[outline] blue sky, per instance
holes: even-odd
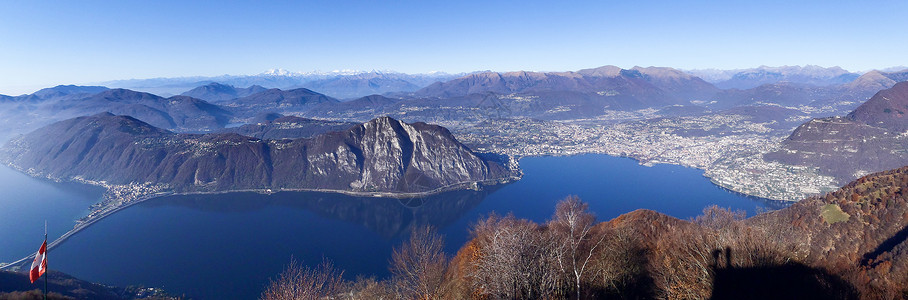
[[[435,71],[462,72],[481,70],[508,71],[520,70],[561,71],[609,65],[626,66],[666,66],[685,69],[704,68],[743,68],[764,65],[803,65],[840,66],[852,72],[908,64],[908,37],[903,30],[908,27],[908,1],[537,1],[274,1],[270,2],[192,1],[61,1],[0,1],[0,94],[16,95],[59,84],[80,84],[118,79],[234,74],[256,74],[272,68],[302,71],[347,69],[370,70],[392,70],[410,73]]]

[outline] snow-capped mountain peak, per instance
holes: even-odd
[[[260,74],[260,75],[269,76],[290,76],[299,75],[299,73],[292,72],[281,68],[277,68],[273,69],[270,69]]]

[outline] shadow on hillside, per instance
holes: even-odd
[[[616,278],[610,285],[600,285],[603,283],[596,284],[586,291],[583,299],[653,299],[657,298],[656,292],[657,290],[655,282],[646,268],[640,267],[649,265],[646,248],[638,247],[634,247],[628,254],[623,262],[627,268],[622,269],[625,273],[620,278]]]
[[[781,265],[772,265],[753,267],[735,267],[726,265],[719,267],[721,259],[721,254],[725,256],[726,262],[731,260],[731,248],[723,250],[717,250],[713,253],[717,263],[714,269],[713,295],[711,299],[857,299],[858,295],[854,287],[843,279],[820,269],[813,268],[799,263],[789,263]]]
[[[887,252],[891,251],[898,245],[908,240],[908,225],[894,235],[883,242],[879,245],[872,251],[865,254],[862,259],[861,264],[865,266],[878,263],[879,262],[874,262],[879,256]]]
[[[63,273],[55,271],[50,271],[40,278],[38,282],[30,283],[27,273],[0,271],[0,299],[42,299],[42,293],[40,289],[43,287],[44,281],[47,278],[47,286],[49,293],[47,299],[128,299],[117,294],[114,289],[100,285],[80,280]]]

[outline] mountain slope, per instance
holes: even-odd
[[[302,115],[314,118],[326,118],[350,120],[367,120],[376,116],[387,115],[397,107],[395,105],[402,101],[402,99],[390,98],[379,95],[371,95],[348,101],[336,103],[325,103],[317,106]]]
[[[255,85],[244,88],[239,88],[229,85],[220,84],[215,82],[202,86],[197,87],[191,90],[185,92],[180,95],[199,99],[215,103],[222,102],[238,98],[244,97],[267,90],[267,89],[261,86]]]
[[[662,67],[635,67],[631,69],[641,73],[646,81],[661,89],[669,94],[687,101],[696,100],[704,100],[708,99],[719,91],[717,87],[697,77],[672,68]]]
[[[248,124],[238,127],[223,129],[217,132],[225,133],[230,132],[260,139],[288,139],[307,138],[334,131],[342,131],[358,124],[356,123],[328,121],[309,119],[292,116],[281,116],[272,120],[266,120],[252,124]]]
[[[157,128],[128,116],[116,116],[107,113],[58,122],[11,141],[3,149],[3,161],[22,169],[28,169],[48,177],[66,179],[78,177],[90,180],[102,180],[113,184],[146,183],[165,184],[175,191],[213,191],[251,189],[319,189],[359,192],[424,192],[478,182],[496,182],[509,179],[513,175],[503,163],[481,158],[460,143],[444,128],[423,123],[407,124],[387,117],[375,119],[340,132],[332,132],[309,139],[281,140],[264,140],[233,134],[178,134]]]
[[[94,283],[84,281],[56,271],[50,271],[44,276],[48,276],[48,299],[131,299],[132,297],[126,296],[123,292],[113,288]],[[0,270],[0,299],[41,299],[40,283],[30,283],[28,273],[21,273],[4,271]],[[36,291],[30,294],[29,291]]]
[[[569,198],[559,203],[551,220],[544,224],[493,215],[476,222],[471,231],[471,240],[462,246],[448,267],[447,285],[455,287],[438,298],[467,298],[471,295],[510,298],[517,296],[562,299],[649,299],[656,298],[679,299],[903,299],[908,293],[908,191],[908,166],[866,176],[830,193],[805,199],[783,209],[762,213],[745,220],[743,212],[734,212],[714,206],[705,208],[702,215],[690,220],[683,220],[642,209],[623,214],[609,221],[597,223],[586,203]],[[566,245],[583,249],[584,256],[579,261],[590,280],[582,280],[571,290],[551,283],[549,276],[576,280],[578,272],[565,271],[564,260],[569,267],[572,260],[559,257]],[[583,229],[583,237],[573,233]],[[533,274],[522,278],[518,274]]]
[[[723,90],[712,97],[708,106],[714,108],[724,108],[745,105],[779,105],[789,107],[803,107],[810,111],[814,111],[817,115],[827,116],[831,114],[843,114],[849,112],[881,90],[892,87],[894,83],[887,77],[881,77],[886,80],[876,81],[862,77],[872,82],[861,84],[856,81],[846,84],[826,86],[819,86],[790,82],[781,82],[766,84],[744,90],[734,89]]]
[[[532,95],[539,93],[555,93],[559,92],[580,93],[596,98],[621,98],[625,101],[638,103],[640,107],[654,107],[672,104],[685,104],[692,100],[704,99],[719,90],[698,78],[670,68],[644,68],[636,67],[627,71],[611,65],[598,68],[581,70],[576,72],[528,72],[524,71],[503,73],[487,72],[472,74],[446,82],[438,82],[413,93],[416,97],[427,97],[446,98],[467,96],[473,94],[491,93],[501,95],[515,94]]]
[[[725,80],[715,82],[716,86],[723,89],[747,89],[756,87],[761,85],[785,82],[818,86],[826,86],[843,84],[850,82],[859,77],[859,74],[849,72],[839,67],[833,67],[827,68],[811,65],[805,66],[787,66],[775,67],[761,66],[757,68],[747,69],[736,72],[729,78]]]
[[[908,81],[895,84],[892,88],[881,91],[869,100],[847,115],[848,119],[870,125],[876,127],[884,128],[893,131],[903,131],[908,129],[908,102]]]
[[[198,99],[184,96],[177,96],[166,98],[151,94],[123,89],[112,89],[77,101],[73,101],[57,103],[48,108],[58,110],[67,115],[87,115],[106,111],[111,113],[129,115],[159,127],[177,130],[197,131],[210,130],[223,127],[228,121],[230,113],[220,107]]]
[[[320,104],[327,103],[336,103],[340,101],[305,88],[289,90],[270,89],[244,97],[237,99],[227,105],[240,114],[251,115],[264,112],[273,112],[285,114],[298,114],[306,111]]]
[[[109,90],[107,87],[99,86],[87,86],[65,85],[59,85],[54,87],[42,89],[32,94],[18,97],[20,100],[29,101],[54,100],[66,97],[91,95],[103,92]]]
[[[900,298],[892,292],[908,293],[905,288],[908,283],[908,197],[904,194],[908,187],[908,166],[872,174],[849,183],[837,191],[803,200],[786,209],[759,215],[746,221],[752,224],[763,227],[767,232],[779,232],[806,245],[808,249],[806,261],[841,274],[844,278],[848,278],[863,294],[862,299]]]
[[[323,92],[337,98],[350,99],[372,94],[382,94],[392,92],[408,92],[417,90],[425,86],[418,81],[402,74],[374,72],[342,76],[313,81],[299,85],[312,90]]]
[[[908,127],[904,112],[908,111],[908,82],[901,82],[890,89],[881,91],[845,117],[839,117],[815,119],[801,125],[787,138],[782,142],[780,150],[766,154],[766,159],[793,165],[800,165],[820,168],[821,173],[835,177],[843,184],[866,174],[908,165],[908,139],[903,133]]]
[[[0,140],[5,140],[9,137],[28,132],[51,123],[79,116],[108,112],[131,115],[159,127],[175,130],[192,132],[207,131],[224,127],[230,118],[230,112],[202,100],[183,96],[165,98],[151,94],[122,89],[108,89],[104,87],[82,86],[58,86],[38,91],[34,94],[12,97],[6,101],[0,100],[0,128],[8,129],[0,134]]]
[[[880,91],[881,90],[890,88],[899,82],[908,81],[908,70],[897,71],[893,72],[886,72],[874,70],[864,74],[853,81],[843,85],[849,89]]]
[[[774,84],[767,84],[744,90],[734,89],[724,90],[715,95],[711,100],[716,102],[711,107],[730,107],[746,105],[763,104],[778,104],[784,106],[795,107],[808,104],[825,96],[825,91],[821,88],[807,86],[790,83],[776,83]]]

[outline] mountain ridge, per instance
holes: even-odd
[[[511,94],[532,94],[536,92],[557,92],[561,91],[585,93],[595,97],[611,97],[618,96],[635,98],[645,106],[680,104],[719,92],[716,88],[702,80],[671,68],[659,68],[653,67],[645,68],[637,67],[627,70],[612,66],[604,66],[599,68],[585,69],[575,72],[530,72],[526,71],[508,72],[483,72],[470,74],[447,82],[438,82],[412,93],[413,96],[442,98],[461,97],[473,94],[492,93],[504,95]],[[673,92],[670,96],[665,90]]]
[[[372,94],[383,94],[391,92],[410,92],[437,81],[444,81],[463,75],[438,72],[419,74],[411,74],[388,71],[351,71],[298,73],[284,70],[270,70],[260,74],[252,75],[193,76],[187,77],[136,79],[107,81],[99,84],[112,87],[126,88],[164,95],[179,94],[203,85],[214,83],[236,86],[250,86],[257,85],[267,88],[291,89],[302,88],[308,88],[333,97],[342,99],[355,98]]]
[[[866,174],[908,165],[908,157],[905,152],[908,147],[908,142],[903,135],[908,126],[908,119],[904,116],[908,109],[908,82],[901,82],[888,89],[877,92],[871,99],[862,104],[845,116],[813,119],[797,127],[788,138],[782,141],[780,150],[768,153],[763,157],[791,165],[818,167],[821,172],[835,177],[841,184],[850,181]]]
[[[195,88],[191,90],[181,93],[182,96],[187,96],[215,103],[244,97],[267,90],[266,88],[258,85],[253,85],[246,88],[238,88],[231,85],[227,85],[215,82]]]
[[[262,140],[233,133],[180,134],[157,128],[131,117],[104,113],[92,116],[75,118],[53,124],[12,140],[3,148],[2,155],[5,162],[20,169],[30,169],[51,178],[80,178],[122,185],[134,183],[166,184],[176,192],[203,192],[250,189],[306,189],[347,191],[359,193],[383,192],[398,193],[424,193],[466,184],[491,183],[511,180],[515,174],[504,163],[481,158],[460,143],[443,127],[421,123],[408,124],[386,117],[354,126],[342,132],[331,132],[306,139],[282,140]]]
[[[837,66],[829,67],[824,67],[813,65],[797,66],[786,66],[772,67],[763,65],[755,68],[728,70],[718,70],[712,69],[690,70],[686,72],[700,77],[722,89],[750,89],[761,85],[782,82],[820,86],[828,86],[848,83],[859,77],[859,73],[850,72]]]

